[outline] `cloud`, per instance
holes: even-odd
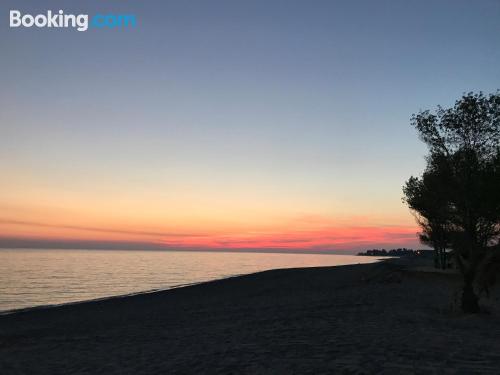
[[[37,227],[62,229],[59,237],[53,234],[39,237],[26,235],[13,236],[0,238],[0,247],[78,248],[121,249],[185,249],[196,250],[253,249],[308,250],[324,251],[347,250],[356,250],[379,247],[412,247],[417,246],[418,242],[416,234],[419,229],[414,226],[405,226],[389,225],[385,226],[369,225],[347,225],[339,223],[335,224],[330,219],[318,216],[305,218],[307,225],[301,225],[299,221],[289,227],[280,229],[272,228],[240,232],[239,231],[207,234],[199,233],[171,233],[151,231],[113,229],[106,228],[68,225],[47,224],[38,222],[0,219],[0,224],[33,226]],[[62,230],[69,229],[99,233],[118,234],[139,236],[139,240],[135,239],[110,239],[96,237],[90,239],[69,237]],[[144,236],[144,240],[140,240],[140,236]]]
[[[405,246],[417,244],[416,227],[396,226],[381,227],[373,226],[351,226],[347,227],[339,226],[313,230],[287,230],[279,232],[224,235],[216,235],[203,237],[191,238],[165,239],[163,244],[179,248],[187,247],[226,248],[235,248],[239,249],[252,248],[308,249],[336,250],[341,249],[359,249],[367,246],[374,247],[381,245],[386,246]]]
[[[67,229],[94,232],[114,234],[136,235],[140,236],[167,237],[187,237],[204,236],[203,234],[197,233],[171,233],[150,231],[130,230],[111,229],[107,228],[95,227],[81,226],[69,225],[49,224],[37,222],[29,221],[12,220],[4,219],[0,219],[0,224],[14,225],[18,225],[44,228]]]
[[[126,250],[158,250],[167,248],[164,245],[151,242],[125,241],[97,241],[73,239],[75,240],[38,238],[34,237],[30,238],[8,237],[0,237],[0,248],[14,249],[17,248],[50,249],[103,249]]]

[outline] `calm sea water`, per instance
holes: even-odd
[[[346,255],[302,254],[230,253],[130,251],[70,250],[12,250],[2,249],[0,253],[0,311],[43,305],[51,305],[169,288],[182,285],[271,269],[282,268],[329,266],[374,262],[375,258]]]

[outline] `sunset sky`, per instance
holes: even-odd
[[[500,87],[500,1],[228,1],[44,1],[5,1],[0,4],[1,89],[0,93],[0,247],[38,247],[212,249],[355,250],[378,247],[418,247],[416,222],[401,201],[403,181],[423,170],[426,150],[409,124],[412,113],[440,105],[449,106],[465,91],[493,92]],[[62,9],[67,13],[111,13],[134,14],[139,22],[135,28],[79,32],[72,29],[10,29],[7,21],[10,8],[33,14]]]

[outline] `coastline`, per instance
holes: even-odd
[[[239,274],[230,275],[225,277],[220,277],[215,279],[175,285],[163,288],[147,290],[116,295],[112,295],[84,300],[74,301],[55,304],[50,304],[31,306],[6,310],[0,310],[0,316],[22,313],[55,308],[67,306],[84,304],[131,297],[154,293],[164,292],[175,289],[182,288],[229,279],[257,274],[269,271],[274,271],[282,269],[297,269],[295,268],[278,268],[275,269]],[[325,268],[340,267],[341,265],[336,266],[316,267],[306,267],[309,268]],[[379,262],[391,259],[388,257],[378,259]],[[354,265],[360,265],[363,263],[351,264]],[[332,256],[336,254],[328,254]]]
[[[176,285],[164,288],[147,290],[116,295],[107,296],[83,300],[53,304],[39,305],[0,311],[0,317],[10,315],[34,311],[51,309],[74,305],[78,305],[105,301],[110,300],[132,297],[154,293],[158,293],[180,288],[183,288],[216,281],[228,279],[236,277],[245,276],[246,274],[240,275],[233,275],[212,280],[195,282]]]
[[[344,371],[350,373],[456,373],[497,373],[500,361],[498,292],[489,299],[490,313],[471,316],[462,315],[453,307],[453,295],[461,283],[457,276],[413,271],[411,262],[400,260],[385,260],[377,263],[331,267],[280,269],[210,281],[188,286],[143,294],[20,311],[0,316],[0,373],[10,374],[157,373],[323,373]]]
[[[0,314],[12,313],[17,310],[60,305],[165,290],[212,280],[273,269],[324,266],[364,263],[378,261],[373,257],[361,257],[353,255],[271,254],[227,253],[213,253],[130,251],[91,251],[66,249],[68,250],[14,250],[0,251]]]

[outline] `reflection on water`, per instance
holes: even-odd
[[[210,280],[234,275],[250,273],[269,269],[282,268],[327,266],[374,262],[374,258],[344,255],[301,254],[227,253],[183,252],[72,250],[0,250],[0,311],[42,305],[65,303],[172,287],[178,285]]]

